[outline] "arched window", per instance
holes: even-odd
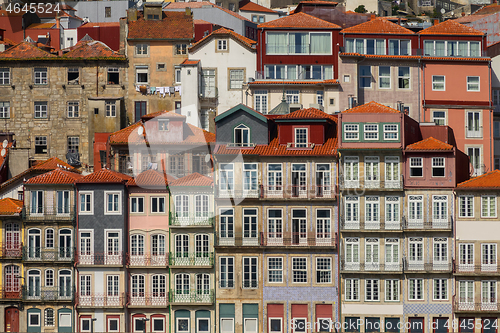
[[[234,128],[234,144],[237,146],[242,146],[242,147],[251,145],[250,144],[250,129],[246,126],[242,124],[241,124]]]
[[[35,299],[40,298],[41,294],[41,274],[40,270],[36,269],[32,269],[27,271],[28,279],[28,291],[27,298],[30,299]]]
[[[73,254],[72,247],[72,231],[69,229],[60,229],[59,232],[59,259],[62,260],[71,260]]]
[[[40,229],[29,229],[28,232],[28,259],[40,259],[41,255],[41,233]]]
[[[50,228],[46,229],[45,230],[45,247],[48,248],[54,248],[54,241],[55,243],[54,234],[54,229]]]
[[[46,270],[45,271],[45,287],[53,287],[54,285],[54,270],[52,269],[48,269]]]

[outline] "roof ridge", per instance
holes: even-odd
[[[489,171],[489,172],[482,175],[471,178],[458,184],[457,183],[457,187],[460,187],[466,184],[470,183],[474,181],[477,181],[488,176],[490,176],[496,173],[500,173],[500,170],[491,170],[493,171]]]

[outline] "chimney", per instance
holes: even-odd
[[[185,15],[187,16],[191,16],[192,14],[191,8],[187,7],[185,9]]]
[[[135,8],[131,8],[127,10],[127,20],[130,21],[137,21],[137,9]]]
[[[59,29],[60,29],[60,17],[58,12],[56,15],[56,28]]]
[[[375,14],[371,14],[370,16],[370,20],[373,20],[377,17],[376,16]]]
[[[439,19],[434,19],[434,21],[433,25],[435,25],[439,24]]]

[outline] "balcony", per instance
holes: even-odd
[[[448,273],[452,271],[452,262],[434,262],[414,261],[410,261],[403,257],[404,269],[405,273],[420,273],[424,272],[429,273],[427,272],[440,273]]]
[[[123,259],[123,253],[124,252],[120,251],[112,254],[102,253],[93,253],[85,254],[77,253],[76,258],[77,264],[81,266],[86,265],[105,265],[120,266],[124,264]]]
[[[362,221],[345,221],[345,217],[341,215],[340,228],[343,231],[349,231],[353,230],[360,231],[402,231],[402,225],[398,220],[397,222],[393,221],[387,221],[382,217],[377,221],[368,221],[370,222]]]
[[[177,290],[169,294],[169,299],[170,303],[174,305],[187,304],[191,303],[198,304],[202,303],[207,304],[213,304],[214,300],[214,290],[205,291],[197,290],[192,290],[188,293],[186,293],[186,290]]]
[[[22,216],[25,221],[57,220],[73,221],[76,215],[75,212],[75,207],[71,206],[71,207],[42,206],[34,206],[24,205],[22,212]]]
[[[446,230],[451,230],[453,222],[453,217],[450,216],[448,219],[433,219],[430,221],[424,221],[423,219],[417,220],[410,220],[403,217],[403,228],[406,230],[428,230],[426,231],[435,230],[439,231]]]
[[[171,267],[178,267],[176,268],[185,267],[192,267],[192,266],[196,267],[200,266],[201,267],[206,266],[211,267],[214,263],[214,256],[213,251],[209,253],[190,253],[186,255],[182,255],[178,256],[174,253],[170,253],[169,258],[169,263]]]
[[[128,292],[128,303],[129,307],[135,306],[140,307],[153,307],[157,306],[164,307],[168,305],[169,296],[169,292],[151,292],[147,293],[141,292]]]
[[[17,287],[7,290],[4,288],[0,288],[0,299],[7,300],[20,300],[22,297],[22,291],[21,287]]]
[[[306,185],[302,186],[294,185],[283,185],[279,186],[275,185],[261,185],[260,187],[261,191],[260,196],[261,199],[296,199],[294,198],[303,199],[336,199],[336,187],[332,185],[324,186],[326,185]]]
[[[140,267],[142,266],[165,267],[168,265],[168,258],[167,254],[159,255],[155,255],[149,253],[142,255],[133,255],[127,254],[127,265],[132,266],[136,266]]]
[[[28,287],[24,287],[22,290],[23,298],[24,301],[45,301],[43,302],[52,301],[54,302],[59,301],[73,301],[75,293],[75,288],[72,286],[66,286],[38,287],[36,286],[32,288]]]
[[[170,214],[169,225],[172,227],[213,227],[214,223],[214,212],[210,212],[204,216],[196,216],[182,217],[178,217],[171,213]]]
[[[474,126],[470,127],[466,126],[466,138],[482,138],[483,136],[483,127],[481,126]]]
[[[463,297],[465,298],[458,297],[454,297],[454,311],[459,312],[479,312],[486,313],[490,312],[492,313],[496,313],[500,312],[500,303],[497,303],[496,298],[491,300],[487,298],[483,299],[478,302],[472,297]]]
[[[216,239],[216,246],[259,246],[276,247],[289,246],[298,247],[302,246],[307,247],[313,246],[328,247],[336,247],[336,234],[329,232],[320,233],[310,232],[299,232],[295,233],[289,232],[272,232],[248,233],[224,233],[218,232]]]
[[[250,187],[245,189],[243,185],[232,185],[227,189],[223,189],[219,186],[216,187],[216,197],[221,198],[238,198],[242,199],[249,198],[260,198],[260,189],[255,183],[254,186],[248,186]]]
[[[453,264],[453,270],[455,274],[464,275],[496,275],[500,274],[500,267],[496,264],[477,264],[459,263],[457,264],[454,259]]]
[[[125,293],[120,293],[117,295],[108,295],[104,293],[92,293],[88,295],[76,295],[76,302],[77,306],[82,307],[123,307],[125,304]]]
[[[365,179],[353,180],[345,180],[343,174],[340,172],[339,179],[340,190],[357,189],[361,189],[369,191],[371,190],[375,190],[379,191],[386,190],[390,191],[394,190],[399,191],[403,190],[403,179],[399,180],[369,180]]]
[[[9,243],[0,243],[0,259],[10,259],[8,260],[16,259],[20,259],[22,258],[23,248],[22,243],[15,244]]]
[[[73,247],[63,247],[45,248],[47,247],[40,248],[36,247],[36,248],[24,246],[22,252],[23,256],[23,260],[27,262],[40,262],[38,261],[49,262],[61,261],[64,262],[71,262],[74,260],[74,256],[75,252]]]
[[[343,259],[341,262],[341,269],[342,273],[357,273],[361,272],[376,273],[398,273],[398,274],[403,272],[403,264],[399,263],[359,263],[347,262]]]

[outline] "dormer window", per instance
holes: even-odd
[[[389,55],[410,55],[410,40],[389,40]]]
[[[241,124],[234,129],[234,144],[237,146],[246,147],[250,146],[250,129],[246,126],[242,124]]]
[[[434,40],[425,40],[424,43],[424,56],[435,56],[468,57],[480,57],[481,46],[479,41],[456,41]]]
[[[306,148],[308,143],[308,129],[306,128],[295,128],[295,147],[298,148]]]

